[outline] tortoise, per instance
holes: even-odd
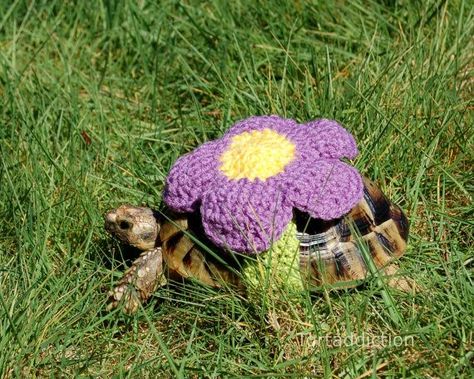
[[[114,288],[109,294],[110,300],[108,308],[115,308],[119,302],[123,302],[125,313],[133,313],[138,309],[139,305],[147,300],[159,286],[165,284],[168,279],[176,281],[191,278],[211,287],[232,286],[241,292],[242,285],[237,272],[230,264],[225,264],[202,251],[191,233],[195,232],[206,245],[211,245],[210,241],[206,240],[200,227],[198,214],[180,214],[169,211],[165,213],[155,211],[146,207],[141,207],[125,204],[107,213],[105,217],[105,227],[108,232],[125,244],[133,247],[143,252],[139,256],[127,270]]]
[[[410,283],[403,278],[393,276],[399,268],[392,262],[405,253],[407,243],[409,227],[407,219],[400,207],[388,200],[379,187],[364,176],[364,196],[345,216],[329,221],[312,218],[307,214],[295,210],[294,218],[299,245],[299,264],[302,281],[311,288],[329,287],[355,287],[375,268],[390,276],[389,285],[405,291],[412,289]],[[141,303],[145,302],[160,285],[164,283],[165,277],[176,280],[192,278],[212,287],[221,287],[228,284],[240,290],[244,287],[237,266],[220,262],[202,250],[195,237],[209,245],[200,226],[200,218],[198,214],[178,214],[170,212],[160,213],[146,207],[138,207],[130,205],[123,205],[105,215],[105,227],[108,232],[123,242],[143,251],[109,294],[109,309],[114,308],[122,301],[126,313],[133,313]],[[219,251],[225,257],[227,253]]]

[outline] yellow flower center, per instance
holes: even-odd
[[[264,129],[248,132],[244,132],[233,137],[227,150],[221,155],[220,160],[221,164],[220,169],[228,178],[235,180],[245,178],[253,181],[257,178],[263,180],[283,172],[285,168],[293,159],[295,155],[295,145],[284,136],[270,129]]]

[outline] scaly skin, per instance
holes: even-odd
[[[137,207],[125,204],[116,209],[109,212],[105,215],[105,227],[107,231],[127,245],[133,246],[143,251],[146,251],[154,248],[158,241],[158,236],[160,232],[160,225],[157,220],[157,216],[155,212],[149,208],[143,207]]]
[[[158,287],[166,283],[166,279],[163,272],[163,256],[161,247],[156,247],[160,227],[155,214],[151,209],[143,207],[136,207],[129,205],[124,205],[105,214],[105,227],[108,232],[119,239],[124,243],[136,247],[144,252],[135,260],[130,268],[126,271],[113,290],[109,292],[109,298],[108,311],[122,304],[124,312],[130,314],[134,313],[142,303],[146,302]]]
[[[107,309],[110,310],[117,307],[122,303],[124,312],[128,314],[132,314],[136,312],[141,304],[147,301],[158,287],[166,283],[166,279],[163,272],[163,259],[161,246],[151,250],[145,251],[135,260],[130,268],[126,270],[124,274],[112,291],[109,292],[109,303]]]

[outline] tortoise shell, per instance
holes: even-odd
[[[295,217],[298,232],[297,237],[300,242],[300,269],[304,282],[314,286],[329,285],[339,283],[339,286],[346,287],[357,285],[359,281],[365,278],[371,269],[370,257],[376,268],[386,267],[389,263],[404,254],[406,248],[409,228],[407,218],[398,206],[387,199],[378,186],[364,176],[364,192],[363,199],[345,216],[335,220],[325,221],[314,219],[305,214],[297,213]]]
[[[160,217],[149,208],[124,205],[106,214],[106,229],[121,240],[144,251],[126,272],[110,294],[110,307],[115,307],[122,298],[126,298],[125,309],[130,312],[136,311],[139,303],[147,300],[162,282],[164,273],[168,279],[177,280],[192,278],[213,287],[231,286],[241,291],[246,291],[239,272],[239,267],[243,261],[237,257],[215,248],[204,236],[199,214],[175,214],[167,211]],[[371,272],[373,267],[385,269],[390,262],[405,252],[408,235],[408,221],[399,207],[388,200],[379,188],[368,179],[364,177],[364,195],[362,200],[344,217],[329,221],[311,218],[308,214],[296,212],[294,217],[299,243],[299,267],[303,284],[312,287],[331,285],[338,287],[346,287],[355,286]],[[206,246],[219,252],[219,257],[213,257],[201,247]]]
[[[300,212],[295,212],[295,220],[297,227],[297,237],[300,243],[299,253],[300,269],[303,282],[314,286],[338,284],[343,287],[353,286],[366,277],[370,271],[367,252],[376,268],[383,268],[405,252],[408,235],[408,222],[400,208],[387,199],[378,186],[364,177],[364,197],[346,216],[334,220],[326,221],[312,218],[308,215]],[[168,214],[169,220],[161,223],[160,237],[163,253],[163,257],[173,278],[173,273],[184,278],[192,277],[208,285],[217,286],[222,280],[234,284],[238,282],[237,276],[203,252],[192,235],[197,235],[199,240],[203,242],[204,233],[200,224],[198,214],[188,215]],[[209,247],[210,241],[206,240],[204,244]]]
[[[196,279],[202,283],[215,287],[219,287],[224,283],[241,288],[239,276],[236,271],[230,266],[218,261],[207,253],[203,252],[200,245],[210,246],[211,244],[204,236],[199,214],[184,215],[167,212],[166,219],[160,222],[159,243],[162,248],[163,260],[166,264],[167,274],[168,278],[175,280],[190,278]],[[199,245],[196,241],[200,241]]]

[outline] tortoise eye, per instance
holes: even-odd
[[[133,225],[129,222],[124,220],[119,223],[119,225],[120,229],[125,230],[130,229],[132,226]]]

